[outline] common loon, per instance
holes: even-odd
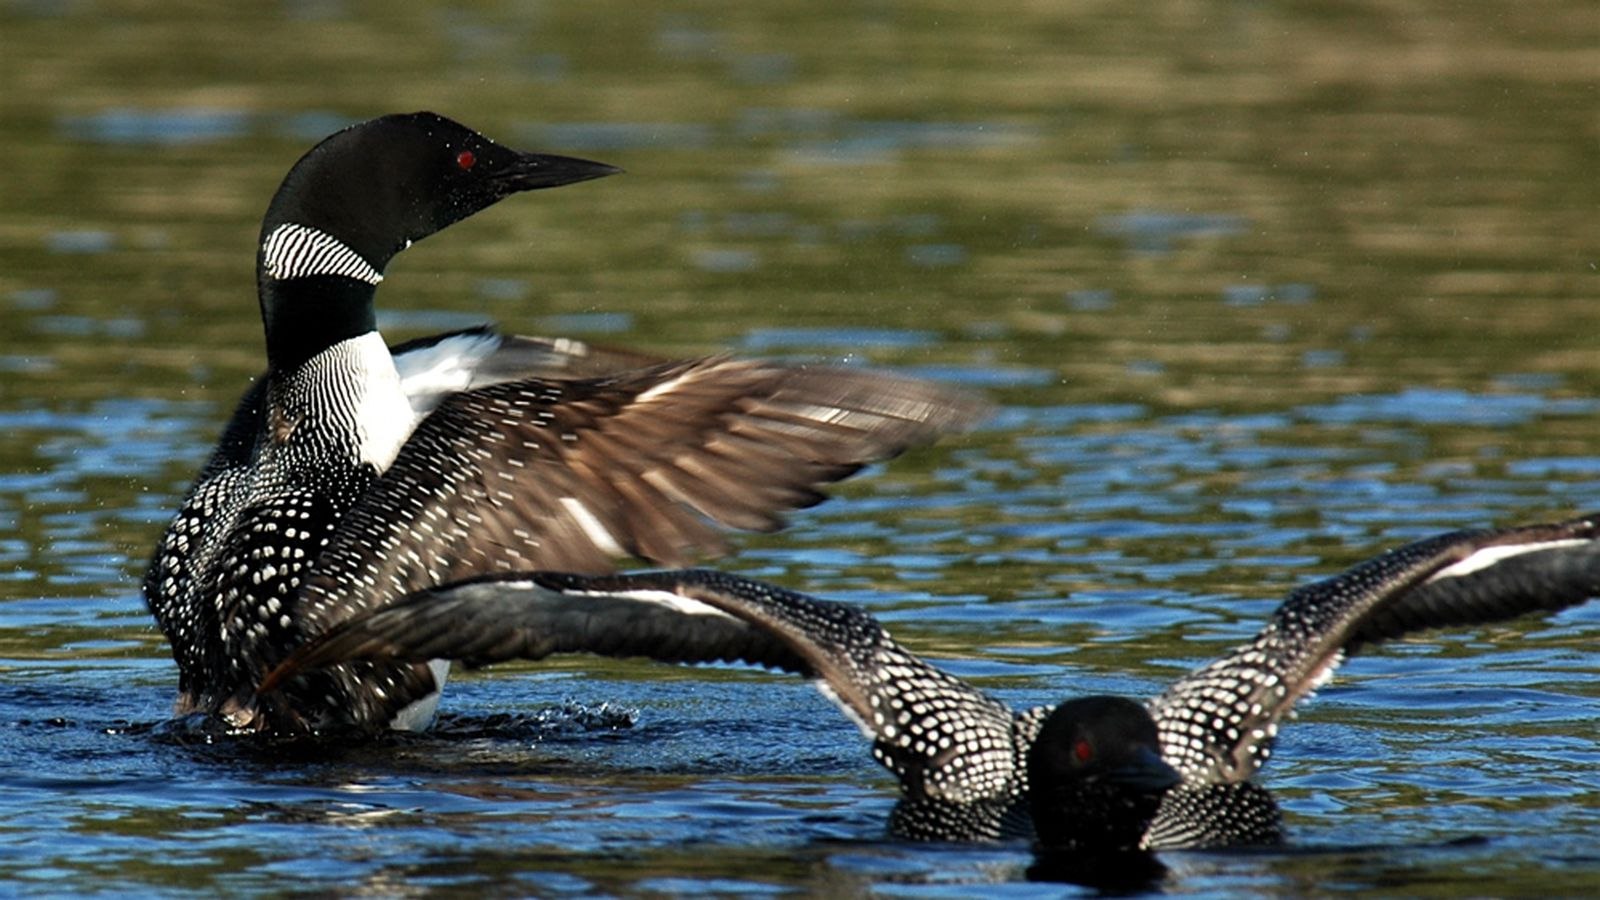
[[[390,259],[411,244],[515,193],[599,178],[620,170],[594,161],[514,151],[440,115],[424,112],[378,118],[333,134],[305,154],[290,170],[265,213],[256,263],[269,371],[247,391],[155,552],[144,582],[145,599],[172,647],[179,671],[178,714],[203,713],[240,730],[419,727],[430,719],[446,666],[366,660],[307,674],[258,703],[257,681],[296,647],[348,617],[429,587],[491,572],[544,568],[602,573],[621,555],[673,566],[727,550],[717,526],[775,531],[783,513],[821,501],[821,486],[980,417],[984,404],[954,389],[858,370],[712,358],[668,362],[573,342],[507,337],[483,327],[387,347],[375,328],[374,294]]]
[[[1444,534],[1397,548],[1325,580],[1294,589],[1253,640],[1183,678],[1147,704],[1110,696],[1082,698],[1018,712],[909,653],[863,610],[734,576],[699,569],[597,577],[540,573],[501,574],[430,589],[341,624],[298,650],[261,687],[269,692],[287,677],[339,661],[452,658],[474,665],[567,652],[646,657],[669,662],[744,661],[809,676],[873,740],[872,755],[898,777],[903,795],[889,823],[894,834],[914,839],[967,841],[1032,836],[1043,850],[1081,852],[1275,843],[1282,836],[1279,812],[1268,792],[1250,780],[1269,756],[1279,724],[1348,656],[1371,644],[1427,628],[1484,623],[1571,606],[1600,594],[1600,514],[1561,523]]]

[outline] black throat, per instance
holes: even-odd
[[[312,275],[282,280],[263,278],[259,288],[269,364],[273,371],[289,371],[326,349],[341,342],[376,330],[375,286],[360,280],[337,275]]]

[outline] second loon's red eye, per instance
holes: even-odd
[[[471,150],[462,150],[456,157],[456,163],[461,170],[471,170],[476,162],[476,156]]]
[[[1081,764],[1085,764],[1091,761],[1094,756],[1094,749],[1088,740],[1079,740],[1074,744],[1073,753],[1077,761]]]

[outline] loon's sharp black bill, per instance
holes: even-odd
[[[502,169],[491,174],[492,180],[508,192],[515,192],[551,188],[620,174],[625,170],[608,164],[577,158],[550,154],[522,153],[511,163]]]
[[[1183,781],[1180,773],[1163,759],[1156,750],[1143,746],[1133,749],[1131,760],[1108,771],[1106,776],[1109,781],[1128,789],[1144,792],[1161,792],[1177,786]]]

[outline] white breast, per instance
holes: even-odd
[[[415,427],[416,419],[387,346],[376,331],[344,342],[343,348],[351,359],[356,390],[354,416],[359,438],[360,458],[381,473],[390,466]]]

